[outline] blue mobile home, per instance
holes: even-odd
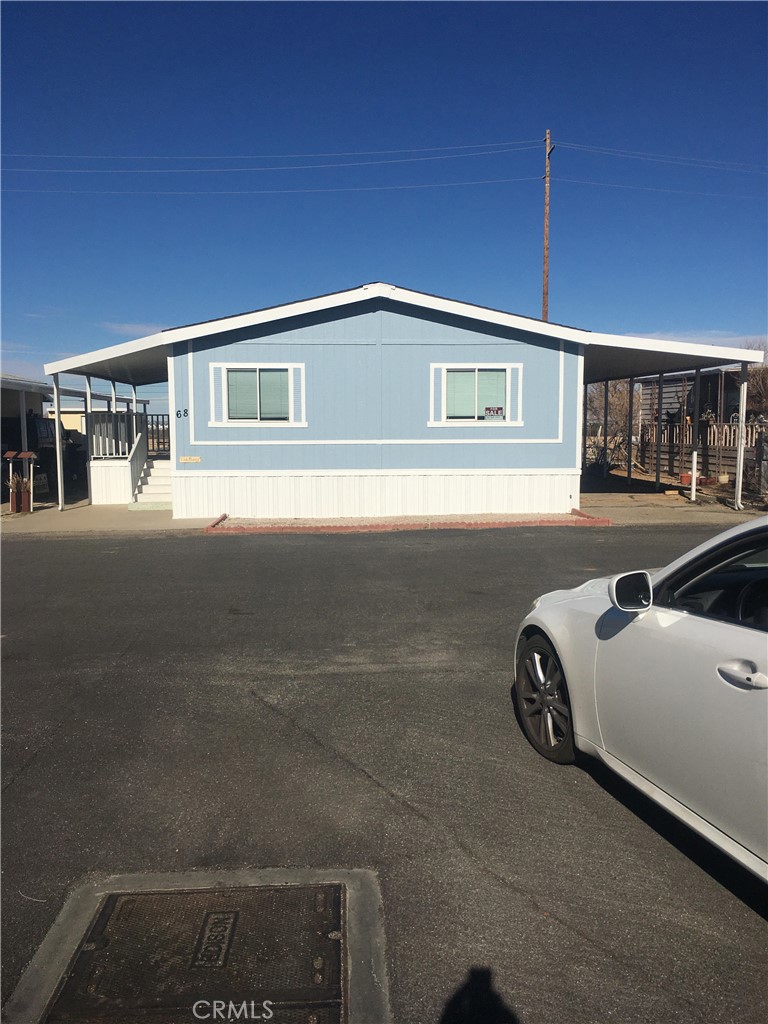
[[[139,385],[168,379],[170,412],[170,494],[174,517],[310,518],[571,511],[579,502],[584,381],[711,364],[720,350],[592,333],[378,283],[347,291],[179,328],[47,366],[48,373],[76,372]],[[119,479],[109,459],[91,458],[93,489],[110,500],[131,501],[139,475],[137,465],[110,487],[100,487],[99,476]],[[134,462],[147,456],[137,439]]]
[[[172,371],[177,469],[173,481],[174,511],[181,516],[228,514],[257,517],[369,516],[522,510],[570,511],[577,499],[580,464],[577,394],[581,359],[574,345],[459,316],[415,308],[383,296],[373,296],[346,306],[263,324],[174,346]]]

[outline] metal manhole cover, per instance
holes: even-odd
[[[273,1020],[277,1024],[338,1024],[346,1020],[344,991],[345,949],[344,938],[345,888],[341,884],[246,887],[207,891],[186,890],[108,895],[79,950],[64,985],[44,1019],[51,1024],[150,1021],[164,1024],[179,1021],[241,1019]]]
[[[270,1021],[274,1024],[388,1024],[390,1020],[381,896],[375,873],[364,869],[261,868],[245,870],[113,876],[83,885],[69,897],[4,1008],[4,1024],[193,1024],[197,1021]]]

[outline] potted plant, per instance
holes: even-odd
[[[13,474],[10,479],[9,489],[10,495],[10,510],[13,513],[24,512],[29,512],[31,508],[31,501],[30,480],[25,478],[19,474]]]

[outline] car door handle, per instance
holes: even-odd
[[[743,689],[763,689],[768,688],[768,676],[758,671],[757,665],[753,662],[747,660],[735,659],[717,666],[718,675],[726,682]]]

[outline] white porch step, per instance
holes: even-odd
[[[170,488],[154,487],[145,487],[140,486],[136,494],[136,502],[153,502],[158,501],[169,502],[173,499]]]
[[[171,464],[169,460],[147,460],[135,492],[133,506],[140,505],[147,507],[163,507],[170,508],[172,499],[170,478],[171,474]]]

